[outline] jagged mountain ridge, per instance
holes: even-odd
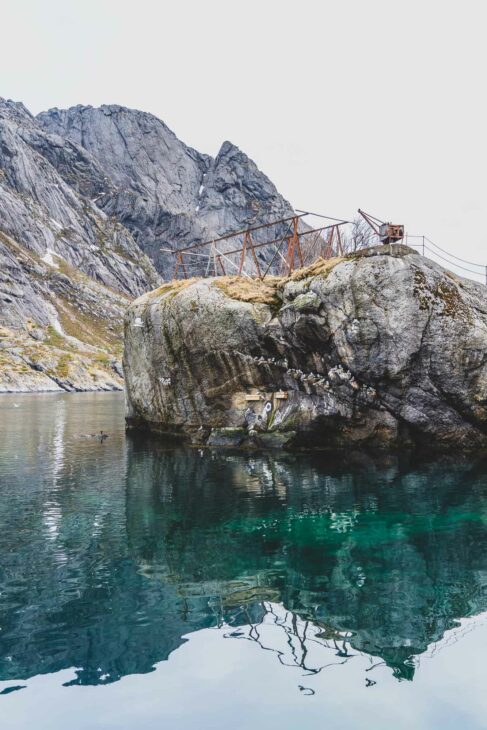
[[[181,142],[163,122],[151,114],[110,105],[97,108],[78,106],[66,110],[52,109],[38,115],[37,120],[48,131],[59,135],[86,149],[99,162],[108,184],[96,203],[107,214],[114,217],[131,232],[142,250],[151,258],[159,272],[168,276],[174,265],[174,257],[159,249],[172,249],[213,238],[243,227],[280,219],[292,214],[292,207],[278,192],[273,184],[242,151],[226,140],[215,158],[200,153]]]
[[[161,278],[171,278],[175,258],[160,248],[172,249],[211,238],[250,224],[272,221],[290,214],[292,209],[269,180],[245,154],[226,141],[215,158],[200,153],[181,142],[165,124],[151,114],[114,105],[97,108],[77,106],[66,110],[53,109],[33,117],[23,104],[0,98],[0,390],[121,388],[119,363],[123,313],[130,299],[157,286]]]

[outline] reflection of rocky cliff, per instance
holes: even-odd
[[[394,464],[380,466],[336,467],[319,459],[285,456],[276,458],[191,451],[163,451],[155,444],[128,441],[124,463],[118,439],[96,451],[76,444],[76,468],[71,454],[59,459],[53,479],[51,468],[39,469],[26,491],[22,467],[1,486],[2,512],[0,587],[0,679],[15,679],[77,666],[77,683],[111,682],[128,673],[148,672],[184,641],[182,637],[204,627],[229,624],[229,639],[249,638],[272,650],[274,641],[268,627],[273,624],[296,644],[296,657],[312,639],[314,658],[307,657],[310,670],[319,671],[320,658],[315,651],[334,651],[340,659],[357,650],[383,658],[399,677],[413,677],[414,657],[422,653],[461,617],[487,610],[487,547],[485,470],[470,466],[426,467],[414,470]],[[63,420],[65,440],[71,426]]]
[[[309,464],[309,457],[298,459],[217,455],[188,458],[186,452],[177,453],[169,460],[142,452],[128,461],[133,475],[129,482],[133,489],[138,484],[135,503],[128,491],[128,532],[133,554],[157,566],[165,565],[167,579],[194,593],[201,584],[223,591],[223,605],[232,605],[232,593],[239,606],[257,600],[280,600],[288,610],[325,628],[327,632],[352,632],[351,645],[356,649],[383,657],[399,676],[412,676],[411,660],[455,625],[455,619],[487,609],[487,500],[482,474],[469,466],[427,467],[417,471],[399,470],[397,466],[377,470],[371,465],[362,470],[333,469],[318,460]],[[140,534],[141,514],[132,511],[152,500],[151,521]],[[143,484],[151,497],[139,501]],[[148,555],[147,546],[156,552]],[[231,584],[240,578],[242,585]]]

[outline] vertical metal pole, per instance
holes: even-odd
[[[298,228],[298,216],[293,219],[293,231],[292,235],[288,240],[288,263],[289,275],[294,270],[295,258],[296,250],[297,250],[300,263],[301,267],[303,264],[302,255],[299,243]]]
[[[485,266],[485,283],[487,287],[487,266]]]
[[[300,263],[300,267],[302,268],[304,264],[303,263],[303,258],[300,241],[298,235],[297,242],[297,246],[298,258]]]
[[[325,243],[324,252],[324,258],[327,259],[332,257],[333,253],[333,242],[334,228],[330,228],[329,233],[328,231],[327,238]]]
[[[298,224],[299,220],[296,216],[293,221],[293,231],[294,245],[297,250],[300,267],[303,267],[303,261],[301,249],[298,232]]]
[[[287,240],[287,256],[286,254],[288,270],[288,275],[292,273],[293,269],[294,259],[294,241],[291,235]]]
[[[223,263],[221,259],[221,255],[219,254],[218,253],[217,258],[218,262],[222,272],[223,276],[227,275],[226,274]]]
[[[340,256],[343,256],[343,249],[340,231],[338,224],[336,227],[336,233],[338,244],[338,248]]]
[[[422,239],[422,254],[424,257],[425,253],[425,238],[423,234]]]
[[[175,269],[173,274],[173,278],[174,280],[176,279],[180,263],[180,255],[179,253],[176,257],[176,262]]]
[[[256,268],[258,277],[259,279],[262,278],[261,273],[259,262],[254,249],[252,236],[249,230],[248,235],[248,243],[249,243]]]
[[[238,273],[239,277],[242,273],[242,271],[246,255],[247,243],[248,233],[247,231],[244,235],[243,247],[242,249],[239,268]]]
[[[181,266],[184,274],[184,278],[186,279],[188,278],[187,275],[186,267],[181,254]]]

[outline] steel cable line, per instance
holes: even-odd
[[[477,266],[485,269],[485,264],[480,264],[466,260],[462,259],[462,258],[450,253],[439,246],[430,240],[429,238],[425,237],[425,240],[429,242],[430,244],[450,257],[472,266]]]
[[[423,239],[429,243],[434,247],[443,253],[450,257],[469,265],[473,266],[477,266],[485,270],[485,265],[474,262],[469,261],[455,255],[446,250],[439,246],[426,236],[419,235],[407,234],[406,239],[411,238]],[[423,244],[419,243],[420,244],[409,244],[411,245],[420,246]]]
[[[449,260],[442,256],[436,251],[428,246],[425,245],[424,249],[432,253],[443,261],[462,270],[478,276],[482,276],[484,272],[475,271],[471,269],[467,268]]]

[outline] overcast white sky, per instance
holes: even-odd
[[[251,156],[294,206],[349,219],[359,206],[379,217],[405,224],[410,233],[424,233],[456,254],[487,264],[486,153],[487,115],[485,74],[487,69],[486,4],[479,1],[383,0],[244,0],[183,0],[153,2],[146,0],[0,0],[0,96],[23,101],[32,112],[78,104],[117,103],[155,113],[187,143],[214,156],[225,139],[231,140]]]

